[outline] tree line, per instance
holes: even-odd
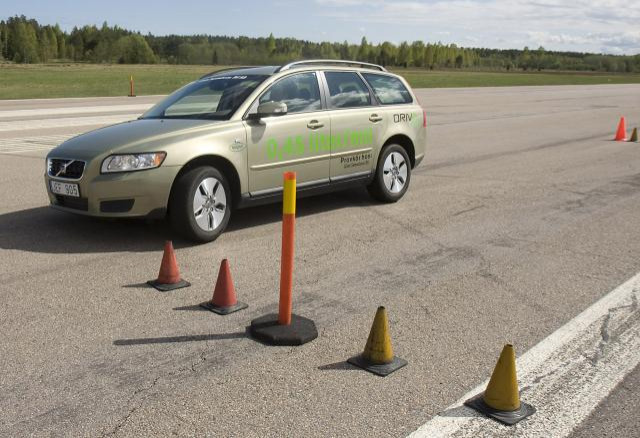
[[[543,48],[516,50],[459,47],[455,44],[425,43],[421,41],[403,42],[398,45],[388,42],[370,44],[364,36],[360,44],[329,42],[314,42],[290,38],[276,38],[272,35],[262,38],[197,35],[188,36],[176,35],[163,36],[145,35],[105,23],[100,27],[90,25],[74,28],[66,33],[57,25],[40,25],[36,20],[16,15],[0,22],[0,59],[17,63],[44,63],[57,60],[98,63],[149,64],[158,63],[178,64],[247,65],[282,64],[292,60],[314,58],[359,60],[391,67],[410,67],[432,69],[520,70],[525,71],[560,70],[616,72],[640,72],[640,55],[631,56],[549,51]]]

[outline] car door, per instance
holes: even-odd
[[[349,71],[323,71],[327,97],[327,105],[330,110],[331,118],[331,143],[330,176],[331,182],[349,178],[367,177],[375,166],[375,158],[381,144],[387,121],[385,116],[376,105],[368,87],[357,72]]]
[[[287,111],[285,115],[265,117],[258,120],[246,119],[244,123],[247,131],[249,190],[252,196],[266,195],[282,190],[283,171],[297,171],[297,185],[301,187],[329,182],[330,134],[330,119],[323,107],[317,72],[303,72],[287,76],[272,84],[254,103],[248,113],[257,112],[258,105],[269,102],[281,102],[287,104]]]

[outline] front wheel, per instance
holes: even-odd
[[[172,191],[169,209],[170,220],[173,228],[185,237],[193,241],[207,242],[215,240],[224,230],[229,222],[232,198],[228,183],[224,175],[213,167],[204,166],[190,170],[179,177]]]
[[[404,148],[396,144],[390,144],[383,149],[380,154],[373,182],[368,187],[369,193],[375,198],[380,201],[389,203],[398,201],[405,193],[408,188],[411,177],[411,167],[409,158]]]

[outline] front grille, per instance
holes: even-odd
[[[62,207],[78,210],[84,211],[88,211],[88,199],[84,198],[72,197],[60,195],[55,195],[56,200],[56,204]]]
[[[71,179],[79,179],[82,177],[85,166],[85,162],[84,161],[68,159],[57,159],[49,159],[48,168],[48,172],[49,176],[53,177]]]

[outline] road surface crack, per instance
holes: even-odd
[[[199,354],[197,359],[188,366],[180,368],[174,371],[169,372],[165,377],[173,377],[188,371],[193,372],[197,372],[197,368],[207,360],[207,348],[210,344],[207,342],[206,347]],[[121,428],[126,424],[134,413],[141,407],[144,402],[144,398],[140,398],[140,400],[132,407],[128,411],[115,426],[110,432],[104,433],[100,436],[104,438],[116,435]],[[142,388],[136,389],[126,403],[127,406],[131,405],[137,396],[150,390],[158,383],[162,376],[157,376],[150,384]]]
[[[637,289],[634,289],[631,298],[631,303],[629,304],[615,307],[609,309],[607,314],[604,319],[600,328],[600,336],[601,338],[596,349],[595,353],[591,356],[586,353],[582,355],[595,367],[604,356],[606,347],[612,340],[614,341],[618,338],[619,333],[614,333],[610,326],[613,314],[622,310],[629,309],[629,314],[632,314],[638,310],[638,306]]]
[[[128,421],[131,416],[142,406],[143,400],[141,399],[134,407],[130,408],[123,418],[119,421],[111,431],[103,434],[100,436],[105,437],[114,436]],[[137,395],[150,390],[156,385],[160,378],[158,375],[147,387],[136,389],[127,402],[126,405],[130,405],[136,397]]]
[[[596,353],[592,356],[585,354],[582,355],[595,367],[604,355],[606,346],[613,340],[617,339],[619,334],[615,333],[611,333],[611,318],[614,313],[628,308],[630,315],[637,311],[639,307],[637,295],[637,289],[634,289],[630,304],[610,308],[605,316],[600,328],[600,340],[596,349]],[[571,365],[572,360],[565,360],[559,366],[548,372],[537,377],[529,384],[523,387],[520,392],[522,394],[532,389],[543,380],[554,375],[559,371],[565,369]]]

